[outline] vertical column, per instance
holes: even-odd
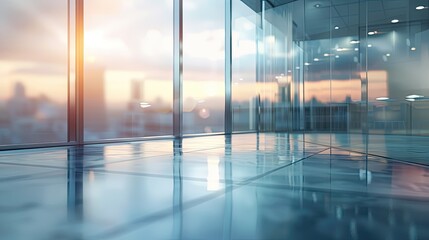
[[[329,123],[330,141],[329,146],[332,147],[333,129],[333,93],[332,95],[333,87],[332,83],[333,77],[333,63],[332,50],[334,46],[332,46],[332,41],[333,35],[332,31],[333,31],[332,21],[332,17],[333,13],[332,14],[333,8],[331,4],[329,7],[329,45],[331,50],[329,52],[329,103]],[[332,152],[332,148],[330,148],[331,153]]]
[[[68,0],[67,4],[68,10],[67,20],[68,34],[68,63],[67,67],[68,77],[68,90],[67,119],[67,128],[68,126],[67,135],[67,142],[76,142],[76,87],[75,66],[75,57],[76,47],[75,43],[76,37],[75,38],[76,29],[75,25],[76,21],[75,15],[76,11],[75,2],[74,0]]]
[[[232,134],[232,120],[233,122],[232,113],[232,83],[232,0],[225,0],[225,134]]]
[[[83,93],[84,83],[84,0],[76,0],[75,4],[75,69],[75,73],[74,86],[75,90],[74,95],[75,96],[74,101],[74,108],[69,110],[75,111],[72,113],[69,112],[69,115],[74,116],[73,123],[74,129],[68,129],[73,131],[69,133],[69,141],[72,140],[79,144],[83,144],[84,140],[83,131],[84,133],[84,116],[83,105],[84,99],[83,100],[84,91]]]
[[[259,98],[258,113],[259,117],[258,128],[258,132],[261,131],[265,131],[266,121],[265,117],[266,113],[265,113],[267,108],[265,103],[263,103],[263,101],[266,97],[266,64],[267,49],[266,44],[266,23],[265,19],[266,9],[266,1],[262,1],[261,14],[261,20],[262,32],[261,36],[262,46],[263,50],[261,58],[262,68],[262,77],[261,79],[263,83],[263,92],[259,94]]]
[[[174,0],[174,34],[173,39],[174,43],[173,54],[173,75],[174,73],[173,80],[173,134],[175,138],[181,138],[183,131],[182,132],[183,124],[183,92],[182,88],[183,84],[183,23],[183,0]]]

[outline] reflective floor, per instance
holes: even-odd
[[[314,143],[316,139],[325,139],[323,135],[304,136],[296,134],[238,134],[231,137],[218,136],[186,138],[182,141],[165,140],[101,145],[88,145],[84,147],[37,149],[0,152],[0,239],[221,239],[429,239],[429,170],[426,166],[403,162],[394,159],[331,148]],[[429,150],[423,146],[418,152],[418,159],[429,155]],[[403,146],[404,153],[399,157],[405,156],[408,146]],[[400,153],[401,144],[395,149]]]

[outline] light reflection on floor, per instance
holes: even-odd
[[[96,145],[81,147],[24,150],[0,152],[0,235],[2,239],[411,239],[429,239],[429,226],[427,202],[429,198],[429,171],[427,167],[383,157],[348,151],[336,136],[334,144],[342,144],[342,149],[331,148],[314,143],[315,139],[322,142],[326,140],[326,135],[270,134],[238,134],[231,137],[218,136],[186,138],[182,141],[165,140],[131,143]],[[395,144],[396,151],[411,147]],[[383,146],[383,152],[393,147]],[[420,153],[426,150],[412,147]],[[421,161],[421,155],[416,154],[417,160]],[[356,141],[348,139],[345,143]]]

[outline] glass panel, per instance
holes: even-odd
[[[359,37],[359,29],[364,28],[365,25],[360,25],[360,19],[364,19],[364,12],[359,13],[360,6],[358,2],[351,1],[346,4],[345,3],[331,5],[331,39],[329,56],[331,63],[331,113],[332,145],[336,147],[348,148],[349,147],[359,151],[365,151],[365,147],[362,127],[363,127],[362,121],[366,121],[361,113],[366,107],[365,97],[362,91],[365,87],[361,79],[362,65],[361,50],[366,48],[360,48],[360,43],[365,43]]]
[[[67,106],[68,86],[67,55],[68,51],[67,40],[67,18],[68,14],[67,1],[57,1],[35,0],[30,1],[0,0],[0,117],[0,145],[57,142],[67,142]]]
[[[368,33],[368,62],[369,96],[370,105],[369,112],[369,121],[370,133],[383,134],[411,134],[416,135],[429,134],[429,113],[428,109],[429,86],[427,77],[429,73],[429,16],[426,9],[417,10],[415,1],[406,0],[402,1],[393,1],[388,4],[389,11],[383,11],[379,6],[385,2],[377,1],[369,2],[370,6],[368,14],[369,18]]]
[[[307,141],[329,145],[331,140],[330,136],[331,128],[331,105],[332,101],[331,82],[332,77],[331,68],[331,7],[326,1],[322,4],[311,2],[306,2],[305,24],[306,40],[304,47],[304,66],[305,70],[304,75],[305,83],[305,128],[307,133],[321,133],[316,135],[310,134],[305,135]]]
[[[195,1],[191,1],[185,0],[183,7],[183,37],[183,108],[184,112],[183,121],[183,128],[184,134],[200,133],[223,132],[224,130],[225,85],[224,80],[224,62],[225,46],[224,48],[225,5],[224,1],[201,0]]]
[[[85,106],[85,140],[166,135],[172,135],[172,90],[173,16],[173,1],[160,1],[138,0],[134,1],[120,0],[94,0],[85,2],[85,82],[84,86]]]
[[[362,34],[368,37],[367,49],[368,53],[368,92],[369,108],[368,112],[369,140],[369,153],[386,156],[408,161],[427,163],[427,157],[420,155],[418,151],[412,150],[413,154],[409,155],[410,151],[403,151],[399,146],[405,146],[407,150],[414,149],[428,141],[416,135],[429,135],[429,83],[428,79],[429,73],[429,22],[428,1],[405,0],[401,1],[379,1],[368,1],[368,31]],[[423,10],[416,7],[420,5],[424,6]],[[412,135],[410,137],[396,135]]]
[[[256,130],[258,94],[257,81],[257,31],[260,26],[259,20],[260,16],[240,0],[234,0],[232,7],[232,27],[233,31],[232,56],[233,60],[232,65],[232,96],[233,118],[233,131],[243,131]]]
[[[276,121],[274,119],[275,109],[279,95],[279,88],[277,78],[281,77],[285,77],[285,55],[284,42],[285,35],[279,28],[279,22],[281,22],[280,26],[287,24],[281,17],[281,9],[275,8],[268,2],[264,0],[263,9],[264,12],[262,21],[262,38],[263,42],[262,49],[260,49],[259,54],[262,55],[262,79],[260,80],[263,84],[259,92],[261,109],[260,111],[260,130],[265,131],[271,131],[275,129],[276,124],[280,124],[284,123],[282,120]]]

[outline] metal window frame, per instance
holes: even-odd
[[[225,120],[224,127],[224,131],[226,135],[231,135],[233,130],[232,103],[232,0],[225,0],[225,30],[224,28],[225,34],[225,70],[224,68],[225,74],[225,107],[224,122]]]
[[[75,122],[74,129],[67,134],[73,138],[69,138],[75,141],[75,143],[79,145],[84,143],[84,0],[76,0],[75,23],[75,60],[75,94],[75,105],[74,112],[70,112],[69,114],[75,117]]]
[[[173,136],[176,138],[182,138],[183,134],[183,0],[174,0],[173,11],[173,76]]]

